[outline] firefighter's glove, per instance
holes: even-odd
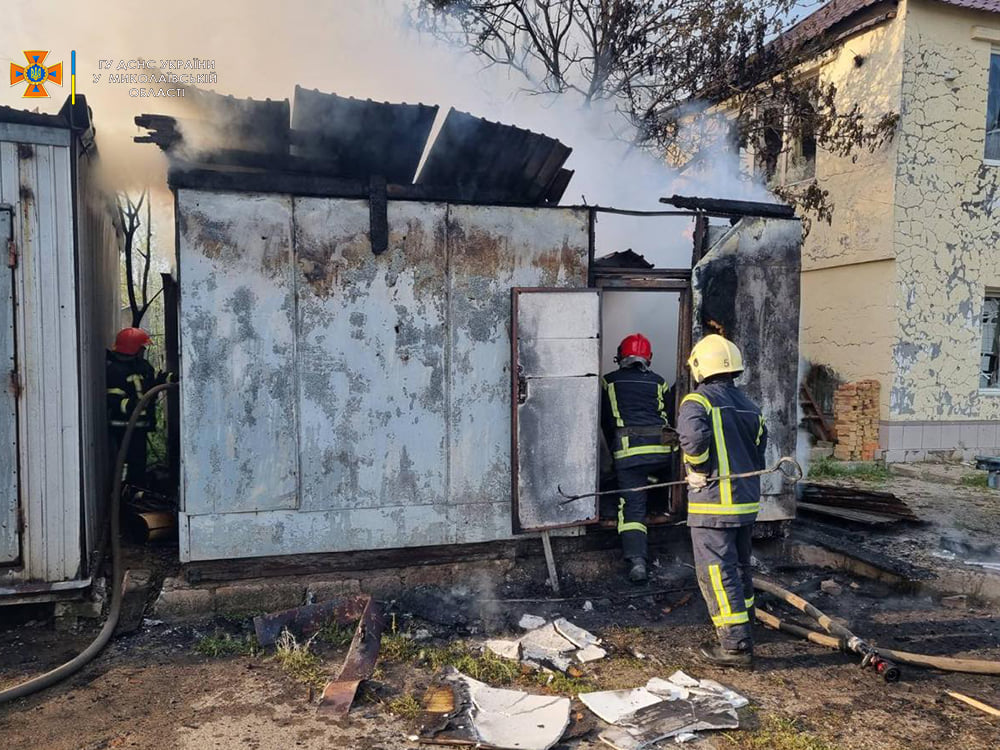
[[[688,471],[686,478],[687,482],[690,491],[694,492],[698,492],[706,487],[708,482],[708,475],[701,473],[692,471]]]

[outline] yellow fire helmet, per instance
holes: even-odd
[[[701,383],[705,378],[724,373],[741,373],[744,369],[742,354],[736,345],[722,336],[715,334],[711,334],[701,339],[693,348],[687,363],[696,382]]]

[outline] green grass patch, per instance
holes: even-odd
[[[414,720],[421,712],[421,706],[418,700],[410,693],[406,693],[390,700],[385,704],[387,709],[393,714],[407,720]]]
[[[383,634],[379,654],[379,662],[409,662],[415,659],[420,649],[413,639],[401,633],[393,632],[388,634]]]
[[[831,458],[822,458],[809,466],[807,479],[849,479],[879,483],[887,481],[891,476],[885,465],[879,462],[852,462],[848,464]]]
[[[794,720],[770,714],[763,718],[760,728],[740,734],[726,733],[724,736],[730,746],[739,750],[838,750],[838,747],[804,730]]]
[[[331,619],[322,626],[317,633],[317,638],[321,641],[338,648],[349,646],[356,631],[357,623],[352,623],[348,625],[342,625],[335,620]]]
[[[325,685],[326,680],[320,665],[320,658],[311,650],[312,638],[301,643],[286,629],[283,630],[276,643],[275,658],[282,668],[297,680],[321,688]]]
[[[228,633],[217,631],[211,635],[205,636],[197,641],[194,647],[195,652],[205,656],[213,657],[240,656],[256,656],[260,651],[260,647],[254,635],[234,636]]]
[[[989,488],[988,483],[988,473],[985,472],[975,474],[962,477],[961,484],[963,487],[979,489],[985,489]]]

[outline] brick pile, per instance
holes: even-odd
[[[852,460],[873,461],[879,449],[880,383],[875,380],[864,380],[842,385],[835,391],[833,403],[835,430],[837,442],[834,451],[834,457],[841,460]]]

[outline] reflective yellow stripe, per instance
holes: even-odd
[[[624,427],[624,422],[620,414],[619,408],[616,395],[615,386],[613,383],[609,383],[602,377],[602,384],[607,391],[613,417],[614,417],[617,427]]]
[[[657,386],[657,395],[658,413],[664,421],[665,424],[669,424],[664,403],[664,395],[666,390],[668,390],[666,383],[662,383]]]
[[[129,401],[128,397],[126,397],[121,399],[120,404],[120,411],[124,414],[128,414],[128,405]]]
[[[707,411],[711,411],[713,407],[708,399],[702,395],[697,393],[689,393],[683,398],[681,403],[695,402],[703,406]]]
[[[621,450],[613,452],[613,458],[618,459],[639,455],[662,454],[667,454],[672,453],[675,449],[671,447],[657,444],[632,447],[628,447],[628,437],[622,439],[622,442],[625,447]]]
[[[712,503],[689,503],[688,508],[688,514],[698,514],[711,515],[715,514],[724,515],[737,515],[755,513],[759,512],[759,502],[753,503],[723,505]]]
[[[730,616],[732,612],[721,578],[721,570],[719,564],[712,564],[708,566],[710,580],[715,596],[721,616]]]
[[[127,393],[123,389],[117,388],[107,388],[107,395],[114,395],[126,397]]]
[[[127,377],[126,381],[132,384],[136,392],[137,399],[141,399],[143,395],[143,380],[141,375],[137,374],[134,374]]]
[[[718,470],[719,476],[727,476],[731,473],[728,454],[725,439],[720,408],[713,408],[712,412],[713,430],[715,434],[715,440],[718,457]],[[720,497],[722,505],[732,505],[732,480],[727,478],[719,480]]]
[[[721,627],[749,622],[749,614],[745,611],[728,615],[713,616],[712,619],[713,624],[717,627]]]
[[[696,456],[692,456],[688,454],[683,454],[684,461],[690,464],[701,464],[708,460],[710,455],[710,450],[706,449],[704,452]]]
[[[749,598],[744,600],[745,608],[749,610],[749,609],[753,607],[755,602],[755,598],[752,596]]]
[[[619,498],[618,523],[617,531],[620,534],[626,531],[638,531],[642,533],[647,533],[647,528],[644,524],[637,522],[626,522],[624,519],[625,498]]]
[[[759,427],[756,439],[755,444],[759,446],[761,439],[763,435],[764,425],[764,419],[762,415],[759,418]]]

